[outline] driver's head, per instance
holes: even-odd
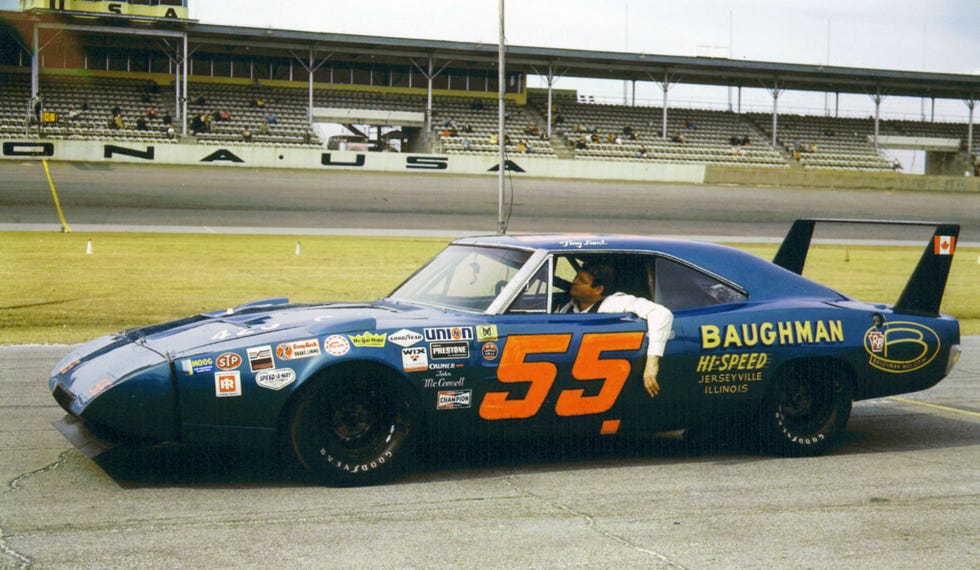
[[[598,263],[585,265],[578,271],[570,289],[569,294],[579,307],[587,307],[601,300],[612,291],[612,283],[614,279],[614,271],[610,266]]]

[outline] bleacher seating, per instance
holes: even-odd
[[[499,113],[496,101],[455,98],[436,99],[433,111],[434,123],[433,127],[443,152],[447,154],[479,153],[484,154],[496,154],[499,150],[496,140],[498,133]],[[523,147],[525,153],[552,158],[557,156],[551,140],[546,136],[546,121],[528,106],[510,105],[506,108],[505,133],[509,140],[505,146],[508,153],[519,154]],[[450,125],[456,126],[456,134],[445,134],[453,132]],[[541,134],[534,134],[534,128]]]
[[[587,103],[580,100],[564,100],[559,103],[555,112],[557,130],[578,158],[590,159],[753,166],[762,167],[786,167],[787,163],[782,155],[768,144],[765,138],[752,122],[734,113],[705,110],[669,109],[666,139],[662,134],[663,120],[662,107],[637,107]],[[748,137],[748,144],[731,144],[732,137]],[[623,130],[628,127],[633,131],[635,139]],[[671,140],[679,133],[684,142]],[[593,133],[598,136],[598,142],[591,141]]]
[[[778,143],[806,169],[839,169],[885,171],[895,170],[896,165],[880,153],[867,138],[874,133],[873,119],[841,118],[789,114],[778,116]],[[755,114],[752,119],[767,126],[766,136],[771,138],[771,115]]]
[[[669,109],[666,139],[662,133],[662,108],[601,104],[584,95],[556,100],[555,123],[551,139],[546,135],[547,101],[532,93],[526,105],[508,104],[506,127],[509,153],[518,153],[525,144],[535,156],[596,160],[784,168],[792,166],[809,169],[894,170],[897,166],[874,148],[872,118],[842,118],[787,114],[778,116],[778,146],[772,146],[772,117],[764,112],[743,114],[701,109]],[[0,136],[17,136],[170,142],[162,117],[172,112],[176,98],[173,83],[159,86],[144,77],[129,78],[65,74],[42,74],[39,82],[45,110],[58,118],[40,126],[29,120],[30,76],[22,72],[0,72]],[[308,118],[308,92],[306,88],[230,82],[206,82],[194,77],[189,89],[188,116],[226,112],[230,121],[211,120],[210,129],[196,134],[198,144],[243,144],[243,128],[251,130],[251,144],[318,148],[323,146]],[[432,130],[433,151],[448,154],[496,154],[497,110],[496,99],[436,96],[433,101]],[[314,89],[314,107],[424,113],[428,101],[424,94],[351,89]],[[879,134],[956,139],[966,148],[967,125],[960,123],[881,120]],[[109,123],[115,107],[120,108],[126,129],[111,128]],[[980,127],[975,127],[973,149],[980,148]],[[136,119],[147,118],[146,130],[135,129]],[[732,144],[732,137],[748,137],[749,144]],[[456,134],[446,136],[448,120],[455,126]],[[146,118],[149,107],[157,109],[158,117]],[[275,125],[266,120],[267,111],[276,114]],[[685,142],[670,140],[679,132]],[[72,108],[80,113],[69,121]],[[579,145],[579,141],[588,136],[589,144]],[[635,136],[623,131],[629,125]]]

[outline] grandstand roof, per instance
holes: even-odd
[[[980,75],[873,69],[651,54],[560,49],[511,45],[507,47],[507,70],[532,75],[547,75],[550,70],[556,76],[728,86],[823,92],[858,93],[951,99],[974,100],[980,95]],[[333,61],[371,61],[378,64],[411,65],[412,61],[432,57],[440,63],[496,69],[497,45],[493,44],[324,33],[202,24],[192,21],[136,23],[120,17],[83,18],[68,14],[36,14],[0,11],[0,18],[20,29],[23,38],[30,38],[25,27],[35,22],[70,24],[76,26],[99,26],[99,33],[105,33],[105,26],[117,27],[128,32],[158,28],[186,32],[193,46],[220,46],[225,53],[287,53],[291,50],[306,53],[312,48],[320,59],[330,53]]]

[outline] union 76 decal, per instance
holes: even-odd
[[[526,362],[528,355],[549,354],[561,355],[567,353],[572,338],[571,334],[514,335],[508,338],[497,371],[498,381],[505,383],[530,383],[524,397],[509,399],[510,391],[486,392],[480,407],[480,417],[487,420],[530,418],[539,412],[555,381],[558,371],[556,363],[547,361]],[[585,382],[602,381],[600,391],[593,396],[584,396],[585,390],[577,388],[561,390],[554,407],[557,416],[579,416],[606,412],[614,405],[629,375],[631,367],[629,360],[622,358],[600,358],[604,352],[639,350],[643,342],[643,332],[623,332],[625,333],[584,334],[572,370],[573,378]]]

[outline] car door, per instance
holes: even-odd
[[[554,313],[553,308],[562,302],[576,267],[575,257],[554,257],[544,264],[506,313],[497,317],[496,339],[490,352],[494,358],[484,358],[479,393],[475,394],[479,419],[487,429],[497,434],[526,435],[529,429],[543,435],[588,436],[617,434],[626,429],[649,428],[653,416],[636,414],[637,409],[649,407],[651,399],[642,386],[642,373],[646,360],[646,321],[631,313]]]

